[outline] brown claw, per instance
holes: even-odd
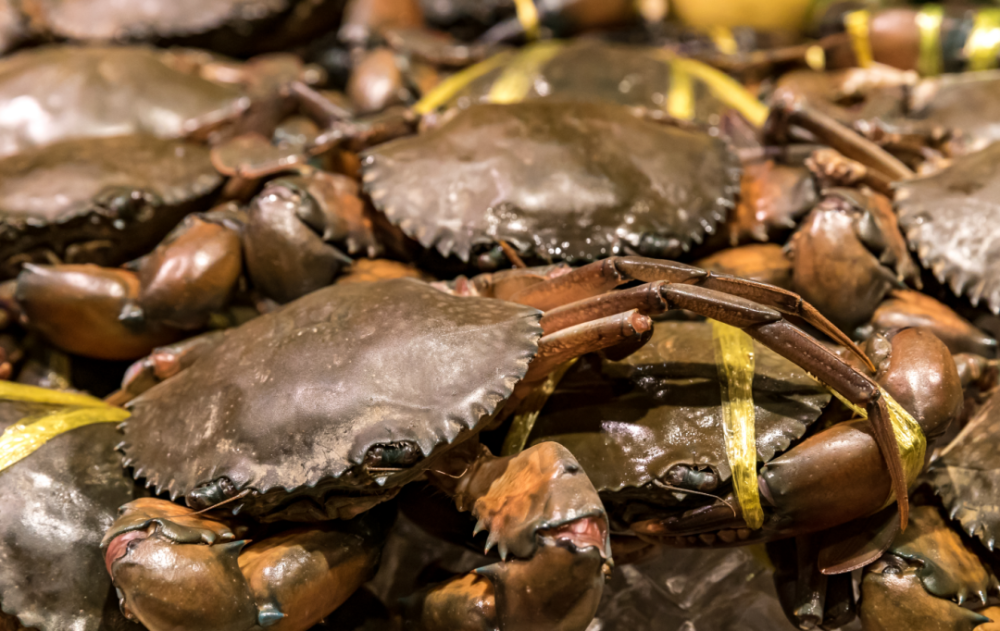
[[[539,541],[551,540],[555,542],[572,543],[581,550],[596,546],[603,557],[610,554],[606,514],[594,487],[575,459],[565,447],[553,442],[544,442],[527,449],[509,460],[501,474],[493,479],[486,492],[474,501],[472,513],[478,519],[477,530],[488,529],[487,551],[496,544],[502,559],[506,559],[508,551],[521,558],[528,558],[537,551]],[[497,476],[495,470],[487,475]]]

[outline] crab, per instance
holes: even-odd
[[[871,67],[829,72],[797,71],[788,73],[779,79],[776,94],[783,95],[792,94],[841,122],[855,128],[924,171],[939,169],[950,158],[980,150],[1000,138],[1000,115],[992,98],[1000,75],[993,70],[920,78],[914,73],[883,67]]]
[[[607,554],[607,518],[596,492],[568,450],[552,443],[541,443],[513,457],[496,458],[480,447],[474,436],[515,410],[520,401],[559,364],[583,353],[636,341],[653,325],[646,314],[684,307],[742,327],[767,345],[805,364],[863,406],[888,431],[878,388],[865,376],[783,320],[782,310],[799,316],[836,335],[836,330],[793,294],[757,283],[712,274],[666,260],[613,258],[576,269],[517,270],[456,282],[451,294],[413,279],[328,286],[224,334],[218,346],[129,404],[134,416],[124,424],[123,462],[154,489],[221,518],[267,523],[353,518],[394,496],[405,483],[426,477],[477,518],[507,562],[442,586],[439,605],[489,597],[495,603],[496,619],[522,629],[514,621],[573,619],[572,628],[584,628],[600,594],[600,569]],[[109,566],[130,613],[156,631],[160,614],[142,609],[144,597],[168,588],[171,577],[139,566],[143,546],[173,546],[170,553],[194,560],[212,552],[188,536],[181,542],[168,525],[179,506],[166,503],[125,509],[127,515],[104,537]],[[582,578],[536,585],[545,597],[525,607],[521,586],[533,585],[542,566]],[[379,335],[379,319],[392,312],[394,336]],[[604,293],[633,279],[655,281],[631,290]],[[276,426],[296,441],[272,441]],[[890,433],[886,456],[899,459]],[[175,607],[171,615],[189,616]]]
[[[678,515],[663,516],[630,524],[635,533],[654,542],[670,545],[739,545],[745,542],[760,542],[822,531],[859,520],[879,518],[878,527],[883,536],[877,539],[886,545],[903,523],[891,508],[882,511],[891,494],[885,470],[866,420],[843,421],[812,435],[763,467],[757,477],[765,514],[763,526],[742,541],[729,542],[719,537],[722,531],[747,527],[730,496],[711,505],[690,509]],[[879,369],[875,377],[915,419],[929,444],[943,433],[961,413],[964,399],[962,383],[950,351],[933,334],[919,329],[906,329],[889,336],[876,335],[867,345]],[[877,542],[868,547],[833,549],[822,558],[823,573],[838,574],[869,564],[881,551]],[[829,472],[826,462],[838,462],[836,474]],[[911,484],[920,471],[910,471]]]
[[[208,203],[223,181],[210,162],[208,149],[201,144],[180,140],[163,140],[144,135],[68,140],[0,159],[0,219],[0,260],[4,277],[13,275],[23,261],[115,264],[144,253],[187,214]]]
[[[543,441],[557,441],[573,453],[600,493],[611,520],[613,534],[629,536],[630,524],[677,511],[684,499],[702,500],[705,494],[720,494],[731,476],[724,442],[718,373],[713,355],[712,325],[706,321],[657,321],[651,339],[638,351],[619,361],[581,362],[562,378],[527,439],[528,446]],[[831,400],[831,394],[801,368],[764,346],[755,348],[754,399],[758,459],[765,463],[803,436]],[[750,537],[750,529],[720,531],[721,541],[732,542]]]
[[[132,499],[138,489],[121,468],[115,446],[120,438],[112,424],[100,423],[77,428],[55,436],[21,459],[11,458],[18,448],[11,441],[18,425],[29,425],[53,414],[75,414],[101,408],[101,401],[91,397],[4,382],[0,407],[0,497],[4,507],[0,519],[0,628],[24,628],[45,631],[117,629],[139,629],[121,618],[99,546],[103,531],[114,521],[118,506]],[[13,627],[5,627],[5,619],[12,620]],[[126,415],[117,410],[119,419]]]
[[[5,3],[0,6],[0,16],[13,25],[5,39],[6,48],[24,42],[58,39],[94,43],[145,40],[176,40],[182,38],[201,42],[208,47],[232,54],[248,54],[259,51],[281,48],[298,39],[317,35],[332,27],[339,18],[341,3],[330,1],[304,3],[293,0],[217,0],[207,3],[160,1],[142,6],[108,6],[97,0],[70,3],[51,0],[33,0],[24,4]]]
[[[540,100],[507,105],[479,104],[459,113],[431,133],[379,145],[363,153],[363,185],[378,210],[421,245],[468,262],[501,241],[509,242],[528,260],[562,260],[581,262],[626,253],[669,258],[678,256],[715,229],[734,204],[739,181],[739,162],[723,142],[705,134],[645,121],[618,105]]]
[[[5,102],[0,130],[0,156],[7,156],[69,139],[145,134],[165,139],[207,134],[209,130],[241,115],[249,106],[249,99],[234,87],[212,82],[179,67],[186,61],[184,53],[169,53],[142,46],[116,47],[88,47],[51,45],[15,53],[0,60],[0,92]]]

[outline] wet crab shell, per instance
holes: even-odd
[[[940,282],[949,284],[956,295],[966,295],[975,306],[983,299],[994,313],[1000,312],[1000,237],[995,228],[1000,220],[1000,145],[994,144],[984,150],[959,158],[948,168],[929,176],[900,183],[897,188],[896,207],[900,226],[924,267],[929,268]]]
[[[689,105],[686,118],[703,125],[718,125],[722,114],[731,108],[718,98],[708,85],[696,77],[679,73],[659,48],[608,43],[593,39],[578,39],[562,44],[545,43],[523,49],[509,61],[473,80],[448,101],[449,106],[467,106],[471,102],[506,102],[511,99],[526,100],[545,98],[586,102],[613,103],[656,110],[670,109],[667,102],[673,97],[682,97]]]
[[[562,444],[573,453],[607,503],[636,500],[669,505],[675,502],[672,495],[657,486],[676,465],[713,472],[716,481],[722,483],[731,477],[723,434],[720,385],[715,361],[711,325],[706,322],[665,321],[657,323],[652,340],[641,349],[621,362],[603,361],[603,383],[593,384],[593,378],[570,375],[563,380],[539,419],[529,439],[533,443],[551,439]],[[764,346],[755,345],[754,399],[756,418],[755,426],[758,460],[766,463],[801,437],[831,399],[828,391],[797,366]]]
[[[168,55],[146,47],[84,47],[63,45],[31,49],[0,59],[0,156],[7,156],[32,148],[74,138],[117,136],[143,133],[163,138],[181,137],[233,118],[249,106],[248,100],[232,87],[217,84],[167,65]]]
[[[420,473],[429,456],[471,435],[507,399],[537,350],[540,311],[495,299],[455,297],[411,278],[367,284],[336,285],[319,290],[231,331],[221,345],[183,372],[148,391],[132,404],[133,417],[124,424],[126,462],[157,491],[186,496],[199,486],[224,477],[237,489],[252,488],[262,495],[243,502],[247,513],[258,516],[271,511],[290,493],[322,500],[322,493],[387,495]],[[402,443],[414,445],[423,459],[410,469],[378,479],[363,466],[371,449]]]
[[[467,261],[474,248],[506,240],[528,255],[543,260],[586,261],[628,252],[667,258],[680,256],[724,220],[738,190],[739,168],[735,156],[722,141],[705,134],[652,123],[617,105],[540,100],[508,105],[481,104],[457,113],[453,119],[429,133],[380,145],[366,152],[363,159],[363,185],[378,210],[421,245]]]
[[[961,529],[971,537],[978,537],[989,549],[993,550],[1000,535],[1000,478],[1000,398],[995,393],[987,403],[929,467],[929,476],[951,519],[958,521]]]
[[[258,19],[287,8],[290,0],[216,0],[212,1],[186,0],[138,4],[128,3],[102,8],[102,0],[30,0],[27,7],[39,29],[71,39],[96,40],[132,39],[137,37],[190,35],[210,30],[233,20]]]
[[[15,275],[20,260],[52,262],[44,252],[51,252],[66,262],[93,262],[109,265],[119,264],[148,250],[188,213],[203,209],[223,181],[211,164],[207,147],[186,141],[157,139],[149,136],[137,135],[105,138],[70,140],[0,159],[0,276]],[[74,246],[85,243],[99,246],[95,249]]]
[[[56,437],[19,462],[0,472],[0,590],[0,611],[18,619],[22,626],[40,631],[97,631],[107,629],[140,629],[122,619],[99,546],[103,534],[114,520],[119,506],[133,498],[134,485],[123,473],[114,446],[119,437],[112,424],[97,424],[76,429]],[[53,406],[4,401],[0,405],[0,432],[25,417],[54,410]]]

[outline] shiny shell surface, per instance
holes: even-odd
[[[643,487],[663,478],[676,465],[713,469],[721,481],[731,477],[723,433],[720,385],[715,361],[711,325],[706,322],[663,321],[655,324],[653,339],[641,349],[621,362],[604,361],[602,371],[607,379],[603,387],[585,381],[575,387],[572,376],[566,376],[542,413],[529,441],[555,440],[567,447],[579,461],[599,492],[615,492],[631,487]],[[799,367],[759,344],[755,344],[755,370],[753,386],[758,460],[767,462],[803,435],[829,401],[830,393]]]
[[[668,258],[679,256],[725,219],[738,189],[738,161],[722,141],[703,133],[685,130],[640,119],[620,105],[539,100],[507,105],[476,105],[456,114],[454,118],[432,132],[379,145],[363,155],[363,186],[379,210],[423,246],[467,260],[474,247],[507,241],[528,255],[539,259],[583,261],[631,252]]]
[[[949,285],[956,294],[967,296],[975,306],[982,300],[995,313],[1000,312],[1000,230],[995,229],[1000,221],[1000,146],[995,144],[983,150],[957,159],[950,167],[927,177],[907,181],[897,185],[896,206],[900,226],[907,238],[910,248],[916,250],[922,266],[932,270],[938,280]]]
[[[29,149],[68,139],[147,134],[163,138],[178,138],[233,117],[248,107],[248,101],[235,88],[214,83],[168,65],[169,55],[143,46],[115,47],[84,47],[65,45],[29,49],[0,59],[0,156],[7,156]]]
[[[509,61],[473,80],[450,100],[449,104],[461,107],[473,102],[507,102],[543,98],[589,102],[613,103],[681,114],[681,118],[707,125],[717,125],[723,112],[729,109],[708,84],[675,68],[659,48],[608,43],[590,39],[581,39],[563,43],[547,42],[526,48],[511,56]],[[678,112],[677,103],[685,103],[684,112]]]
[[[178,140],[162,140],[148,136],[136,135],[65,141],[0,159],[0,262],[7,262],[16,255],[23,254],[25,260],[33,260],[32,250],[49,250],[65,262],[95,262],[109,265],[118,264],[147,251],[187,213],[198,209],[222,183],[222,178],[211,165],[208,148],[200,144]],[[96,245],[96,249],[72,247],[87,242]],[[52,262],[42,256],[37,262]]]
[[[184,496],[200,485],[225,476],[239,489],[291,491],[338,479],[341,489],[388,488],[413,476],[410,469],[379,483],[358,470],[372,447],[406,442],[415,446],[423,458],[469,434],[507,398],[537,350],[539,311],[494,299],[455,297],[411,278],[367,284],[336,285],[321,289],[231,331],[220,346],[178,375],[157,386],[132,403],[133,417],[126,422],[124,452],[128,462],[158,490]]]
[[[995,393],[930,467],[929,472],[933,484],[951,518],[958,521],[961,529],[971,537],[978,537],[991,551],[1000,537],[1000,445],[1000,398]]]
[[[132,500],[134,485],[121,468],[120,457],[113,448],[120,438],[113,424],[97,424],[75,429],[53,438],[27,457],[0,472],[0,590],[0,607],[4,613],[17,617],[23,627],[46,631],[95,631],[109,629],[140,629],[122,620],[99,545],[104,532],[113,522],[119,506]],[[0,432],[21,419],[58,409],[48,405],[3,401],[0,405]]]
[[[30,9],[35,22],[44,25],[44,30],[63,38],[83,40],[115,40],[151,37],[175,37],[200,33],[220,27],[230,22],[258,20],[287,9],[293,0],[153,0],[149,2],[109,2],[105,0],[31,0]]]

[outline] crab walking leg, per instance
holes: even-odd
[[[914,172],[899,160],[880,147],[829,116],[810,107],[799,103],[792,97],[776,105],[768,126],[772,128],[786,126],[790,124],[799,126],[809,131],[845,156],[863,164],[895,180],[909,179],[915,176]]]
[[[639,313],[635,308],[628,311],[577,324],[543,336],[538,343],[539,349],[523,381],[529,383],[544,377],[561,363],[585,354],[620,344],[643,334],[652,328],[652,322],[648,316]]]
[[[106,564],[119,593],[123,613],[152,631],[183,629],[190,631],[250,631],[264,626],[278,631],[305,631],[331,613],[373,574],[379,556],[380,535],[355,523],[349,528],[337,528],[327,525],[289,530],[248,546],[248,540],[238,540],[228,525],[164,500],[145,498],[125,505],[103,541]]]
[[[882,455],[888,467],[894,491],[899,503],[902,521],[908,510],[907,482],[885,401],[877,384],[870,378],[855,369],[810,337],[783,319],[780,311],[734,295],[699,286],[667,283],[658,285],[652,284],[653,289],[632,291],[630,295],[640,304],[654,304],[660,312],[670,309],[685,309],[744,330],[754,339],[814,374],[817,378],[858,406],[866,409]],[[566,308],[565,312],[555,311],[551,318],[570,321],[569,316],[572,311],[590,313],[604,305],[620,308],[613,296],[603,300],[582,301]],[[653,292],[663,302],[661,306],[642,292]],[[542,338],[560,335],[559,331]],[[565,330],[573,330],[580,325]]]
[[[420,629],[475,628],[463,612],[477,618],[488,613],[494,617],[487,628],[522,630],[547,629],[584,630],[594,615],[603,590],[603,566],[611,561],[607,517],[596,490],[572,454],[558,443],[544,442],[531,447],[514,456],[494,457],[484,447],[472,445],[450,455],[450,460],[428,474],[434,484],[453,497],[459,510],[470,510],[477,519],[476,532],[488,530],[487,551],[496,546],[502,561],[475,571],[490,581],[491,589],[470,578],[442,585],[419,599],[416,615],[423,623]]]
[[[677,262],[641,257],[613,257],[581,267],[570,272],[531,286],[512,296],[510,300],[548,311],[563,307],[568,309],[570,304],[597,297],[622,284],[636,280],[649,283],[656,281],[705,287],[757,302],[786,314],[800,318],[855,354],[869,369],[874,370],[871,362],[847,336],[797,294],[765,283],[718,274]],[[643,312],[640,303],[623,308],[638,308]],[[615,300],[612,295],[602,300]],[[554,319],[557,314],[546,315]]]

